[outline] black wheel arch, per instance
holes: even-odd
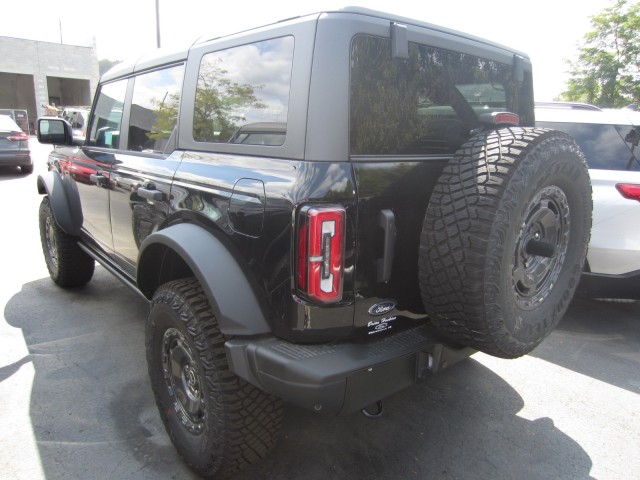
[[[58,172],[52,170],[38,175],[37,182],[37,188],[39,194],[48,196],[55,220],[58,225],[65,233],[75,236],[79,236],[83,222],[83,217],[77,188],[73,182],[65,182]]]
[[[145,297],[151,299],[158,287],[169,281],[193,275],[200,283],[218,320],[220,331],[225,335],[257,335],[271,332],[266,314],[267,310],[266,303],[246,272],[246,267],[231,251],[230,247],[213,233],[200,226],[190,223],[182,223],[167,227],[148,236],[141,245],[138,260],[137,281],[138,287]]]

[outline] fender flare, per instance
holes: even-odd
[[[75,236],[79,236],[83,222],[82,210],[78,193],[77,188],[73,182],[65,182],[57,171],[48,171],[39,175],[37,179],[37,186],[39,194],[46,194],[49,198],[55,220],[58,225],[65,233]]]
[[[156,251],[152,246],[164,246],[174,251],[186,263],[200,283],[217,318],[220,330],[225,335],[257,335],[271,332],[256,289],[251,284],[247,275],[240,264],[223,242],[210,232],[194,224],[182,223],[157,231],[146,238],[141,245],[138,260],[137,284],[140,290],[147,297],[151,296],[156,279],[145,273],[145,266],[162,261],[152,252]]]

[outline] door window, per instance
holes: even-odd
[[[127,79],[102,85],[94,109],[88,145],[107,148],[116,149],[120,148],[120,134],[125,97],[127,85]]]
[[[166,153],[174,148],[169,142],[176,127],[178,115],[184,70],[184,65],[180,65],[135,76],[128,134],[128,149],[131,150],[152,153]]]

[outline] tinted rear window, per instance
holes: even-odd
[[[361,155],[416,154],[438,155],[454,153],[469,137],[472,130],[480,126],[478,118],[480,114],[496,111],[510,111],[520,114],[522,124],[533,124],[531,75],[525,72],[525,82],[514,82],[512,66],[466,54],[410,43],[409,58],[405,60],[392,58],[390,39],[363,35],[353,39],[351,55],[350,144],[351,154]]]
[[[589,168],[595,169],[640,171],[640,158],[637,151],[639,147],[634,147],[634,138],[637,143],[638,133],[638,127],[595,124],[588,124],[553,122],[537,122],[538,126],[559,130],[571,135],[576,141],[585,155]]]

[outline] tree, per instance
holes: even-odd
[[[629,4],[628,0],[615,0],[613,5],[591,19],[592,30],[585,35],[583,44],[580,48],[578,59],[570,64],[570,77],[567,90],[560,95],[561,100],[589,103],[608,108],[617,108],[640,102],[640,67],[638,63],[640,52],[640,2]]]
[[[114,66],[122,62],[120,61],[122,60],[115,60],[103,59],[99,61],[99,73],[101,76]]]
[[[228,141],[238,128],[238,123],[245,120],[243,112],[248,108],[259,109],[266,108],[265,104],[261,103],[254,93],[262,87],[259,85],[241,84],[232,81],[227,77],[228,71],[221,67],[222,59],[214,56],[204,60],[199,74],[194,109],[194,140],[206,142],[213,142]]]

